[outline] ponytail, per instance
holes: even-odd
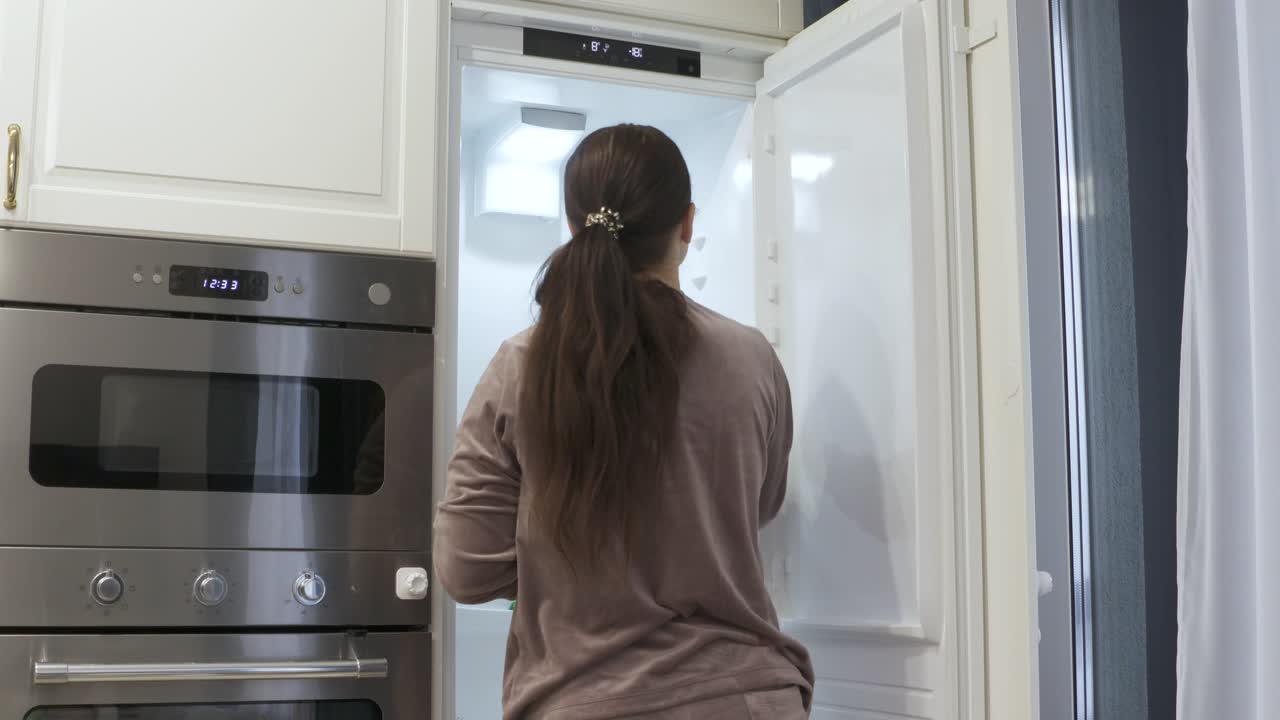
[[[621,137],[598,138],[594,135],[583,142],[566,170],[566,198],[575,235],[545,263],[534,296],[541,310],[527,352],[519,415],[528,457],[521,457],[529,478],[534,478],[531,516],[534,529],[548,537],[574,567],[597,567],[608,552],[630,553],[656,502],[666,454],[676,430],[680,368],[693,336],[686,299],[681,292],[643,273],[664,244],[669,247],[681,214],[668,224],[672,213],[611,212],[617,223],[600,222],[580,209],[600,205],[575,201],[575,185],[597,165],[617,164]],[[666,152],[674,151],[685,179],[682,199],[677,176],[676,199],[668,202],[679,214],[688,211],[687,170],[672,142]],[[666,136],[651,128],[620,126],[606,131],[638,134],[651,146]],[[673,177],[654,166],[656,184]],[[592,155],[592,147],[604,147],[612,157]],[[637,177],[644,184],[643,168],[632,168]],[[650,161],[663,159],[649,146]],[[630,206],[644,211],[644,202],[632,202]],[[661,192],[648,199],[661,202]]]

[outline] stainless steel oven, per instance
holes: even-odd
[[[429,604],[432,382],[435,265],[429,260],[138,238],[2,229],[0,241],[0,629],[0,717],[51,720],[66,718],[425,718],[430,669]]]
[[[427,545],[431,435],[434,265],[428,261],[155,240],[2,230],[0,240],[0,396],[4,431],[0,437],[0,546],[34,545],[382,550],[421,550]]]

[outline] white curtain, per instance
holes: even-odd
[[[1179,602],[1178,708],[1180,720],[1272,720],[1280,717],[1280,0],[1190,0],[1189,59],[1189,241],[1181,391],[1178,542]]]

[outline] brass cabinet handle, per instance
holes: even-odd
[[[7,129],[8,139],[7,168],[7,182],[3,208],[13,210],[17,204],[16,199],[17,189],[20,134],[20,127],[16,124],[10,124]]]

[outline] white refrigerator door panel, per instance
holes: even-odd
[[[763,537],[766,569],[784,627],[811,648],[817,672],[814,718],[895,717],[948,720],[960,716],[957,627],[966,620],[957,610],[958,552],[964,520],[956,514],[968,478],[958,462],[956,351],[953,346],[943,129],[945,124],[938,0],[888,0],[846,5],[766,62],[764,78],[758,87],[756,183],[760,247],[760,323],[777,346],[791,381],[796,426],[787,504]]]

